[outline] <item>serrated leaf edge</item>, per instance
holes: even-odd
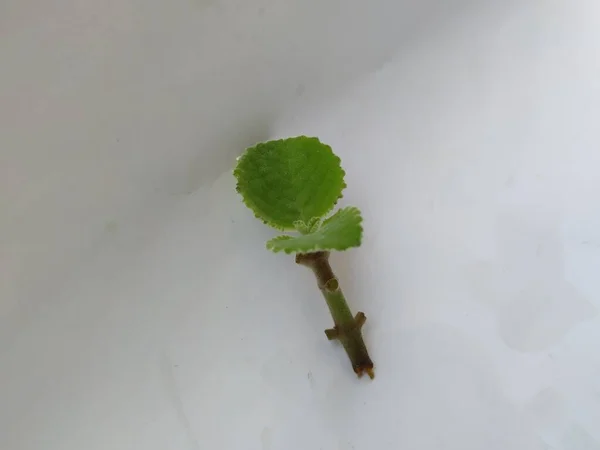
[[[351,206],[340,209],[326,219],[321,222],[323,226],[334,216],[341,211],[345,210],[349,213],[358,213],[359,220],[357,224],[360,231],[358,242],[356,245],[344,246],[322,246],[317,243],[309,250],[304,250],[300,252],[292,249],[273,248],[273,243],[280,241],[294,239],[294,236],[286,235],[281,235],[271,239],[266,244],[266,248],[274,253],[278,253],[283,252],[287,254],[298,253],[312,253],[320,251],[329,251],[333,250],[338,251],[345,251],[351,248],[357,248],[361,246],[364,229],[362,225],[363,221],[363,218],[359,208]]]

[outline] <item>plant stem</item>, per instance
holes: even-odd
[[[373,363],[370,358],[362,336],[361,329],[366,320],[365,314],[359,311],[354,317],[349,308],[338,281],[329,263],[329,252],[317,252],[313,253],[300,253],[296,255],[296,263],[303,265],[312,269],[317,279],[317,283],[326,301],[334,322],[334,327],[324,331],[329,340],[338,339],[343,346],[350,360],[355,373],[360,377],[366,372],[372,380],[374,376]]]

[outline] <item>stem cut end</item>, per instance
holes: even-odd
[[[367,373],[371,380],[374,379],[375,376],[373,367],[369,367],[371,368],[365,368],[364,371],[365,372]],[[357,375],[360,377],[363,375],[361,374]]]

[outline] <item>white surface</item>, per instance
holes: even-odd
[[[238,3],[228,2],[88,2],[4,2],[0,8],[1,220],[0,449],[323,449],[600,450],[600,317],[600,280],[596,275],[600,262],[600,127],[600,5],[595,1],[500,2],[475,8],[435,10],[435,3],[356,2],[342,11],[339,2]],[[349,178],[345,201],[360,206],[367,222],[364,246],[332,260],[353,308],[368,314],[365,336],[377,369],[375,382],[354,379],[343,351],[323,338],[330,319],[309,272],[263,250],[270,233],[238,202],[229,171],[235,155],[256,140],[301,133],[318,135],[340,154]],[[306,34],[308,22],[320,25]]]

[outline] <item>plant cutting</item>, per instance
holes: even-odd
[[[247,149],[239,158],[234,173],[237,182],[236,189],[249,209],[266,224],[285,233],[266,242],[267,249],[276,252],[294,253],[296,263],[310,268],[315,274],[318,286],[324,296],[335,326],[324,331],[328,340],[338,340],[346,351],[355,373],[360,377],[365,374],[374,379],[374,368],[362,336],[362,328],[366,320],[364,312],[352,314],[339,283],[329,263],[330,251],[343,251],[360,246],[363,232],[361,212],[355,207],[344,207],[331,214],[346,186],[340,159],[329,146],[314,137],[300,136],[260,143]]]

